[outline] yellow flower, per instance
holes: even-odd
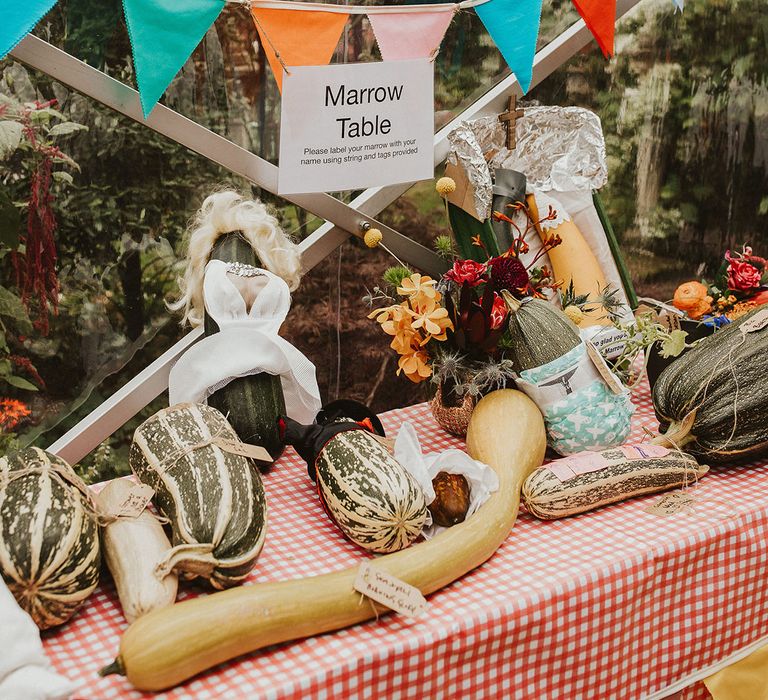
[[[364,237],[364,242],[367,247],[372,248],[377,247],[380,243],[383,237],[383,235],[379,229],[371,228],[365,232]]]
[[[582,310],[578,307],[574,305],[568,305],[564,310],[565,315],[575,324],[578,325],[583,321],[584,317]]]
[[[441,197],[445,197],[452,193],[456,190],[456,182],[452,178],[448,177],[441,177],[436,184],[436,191]]]
[[[390,306],[374,310],[366,317],[370,319],[376,317],[376,322],[382,325],[384,329],[384,325],[393,320],[398,320],[406,315],[406,304],[397,304]],[[384,332],[388,332],[386,328]]]
[[[432,374],[432,370],[428,363],[428,355],[424,350],[411,353],[413,354],[403,355],[399,360],[397,374],[404,373],[409,380],[415,383],[419,383],[423,381]]]

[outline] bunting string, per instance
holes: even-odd
[[[238,5],[247,9],[252,16],[279,87],[284,73],[290,74],[289,66],[329,64],[349,15],[368,15],[383,59],[387,61],[427,58],[434,60],[451,19],[460,11],[473,8],[516,77],[524,95],[532,81],[532,67],[538,39],[542,0],[463,0],[459,2],[409,5],[346,5],[296,0],[173,0],[121,0],[133,51],[134,66],[143,113],[147,116],[213,24],[226,5]],[[6,5],[0,26],[0,59],[4,58],[56,4],[57,0],[4,0]],[[607,58],[614,53],[616,0],[571,0]],[[685,0],[670,0],[678,12],[683,10]],[[300,20],[296,20],[296,12],[310,13]]]

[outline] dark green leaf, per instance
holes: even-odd
[[[37,387],[27,380],[21,377],[15,375],[11,375],[6,377],[6,381],[11,385],[15,387],[23,390],[32,391],[38,391]]]
[[[0,245],[13,249],[16,249],[19,243],[19,237],[21,225],[21,218],[19,210],[14,206],[13,202],[5,189],[0,189]]]

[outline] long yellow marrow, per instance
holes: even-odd
[[[267,646],[347,627],[375,617],[374,607],[352,589],[357,570],[356,566],[337,573],[289,581],[245,586],[186,601],[149,614],[135,621],[122,637],[118,659],[104,671],[124,673],[136,688],[153,692],[171,687],[217,664]],[[546,444],[544,424],[538,408],[526,395],[514,390],[501,390],[484,397],[475,408],[467,434],[468,451],[472,456],[490,465],[499,475],[499,488],[475,515],[430,540],[376,559],[376,566],[429,594],[446,586],[489,559],[509,534],[517,518],[522,482],[543,460]],[[376,605],[379,615],[388,611]]]

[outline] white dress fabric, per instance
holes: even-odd
[[[256,297],[249,312],[240,292],[228,276],[226,261],[212,260],[206,266],[204,282],[204,297],[206,310],[221,331],[202,339],[185,352],[171,370],[169,380],[170,405],[187,402],[205,403],[209,396],[235,378],[263,372],[281,377],[287,416],[301,423],[310,425],[321,407],[321,403],[314,365],[297,349],[277,334],[290,308],[290,291],[285,281],[267,270],[258,269],[258,276],[266,277],[266,283]]]
[[[1,577],[0,580],[0,660],[0,699],[5,700],[58,700],[70,697],[76,685],[54,671],[44,654],[39,631],[31,617],[20,608]]]

